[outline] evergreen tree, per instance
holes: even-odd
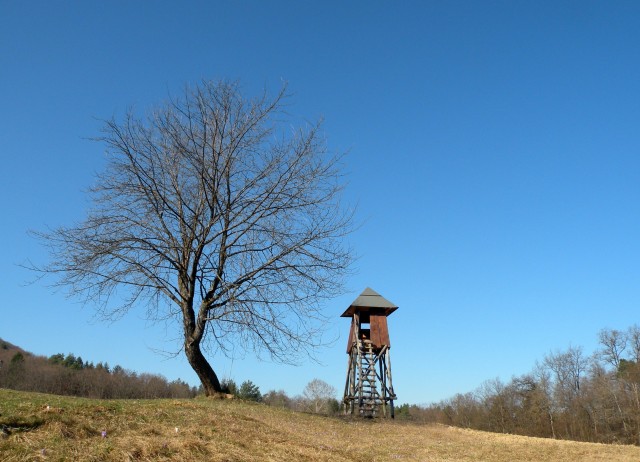
[[[238,397],[245,400],[260,402],[262,398],[258,385],[253,384],[249,379],[241,384],[238,394]]]

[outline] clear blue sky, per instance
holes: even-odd
[[[250,355],[238,359],[210,358],[219,375],[254,381],[264,391],[275,388],[297,395],[312,378],[321,377],[342,392],[346,371],[348,321],[338,316],[367,285],[401,307],[390,319],[394,383],[400,402],[427,403],[472,390],[485,380],[523,374],[549,351],[580,345],[592,353],[601,327],[624,329],[638,321],[640,297],[640,2],[547,1],[265,2],[0,1],[0,199],[2,219],[0,230],[0,337],[40,355],[74,352],[84,358],[198,383],[183,357],[165,358],[154,350],[176,350],[180,334],[172,325],[146,323],[143,306],[112,325],[95,321],[92,310],[39,283],[24,285],[33,276],[17,265],[27,260],[46,261],[46,254],[26,231],[81,221],[87,206],[85,191],[103,164],[103,146],[86,139],[98,134],[101,119],[122,115],[128,107],[147,108],[203,78],[241,79],[248,95],[286,80],[293,93],[291,112],[310,121],[323,117],[330,148],[349,152],[347,200],[359,202],[358,218],[365,223],[351,239],[360,257],[347,294],[326,304],[326,313],[336,318],[326,336],[337,341],[319,354],[323,364],[307,362],[296,368],[258,362]]]

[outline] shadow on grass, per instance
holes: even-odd
[[[4,436],[8,436],[10,434],[20,432],[25,432],[33,430],[39,427],[45,423],[45,420],[37,417],[23,419],[12,417],[0,419],[0,435]]]

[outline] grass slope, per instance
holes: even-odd
[[[379,420],[369,421],[320,417],[249,403],[203,399],[187,400],[94,400],[0,390],[0,459],[5,462],[43,460],[120,461],[126,460],[231,461],[490,461],[640,461],[640,447],[581,443],[501,435],[437,426]]]

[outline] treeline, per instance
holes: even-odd
[[[263,394],[260,391],[259,387],[249,380],[245,381],[238,387],[233,379],[226,379],[221,382],[221,386],[225,392],[231,394],[240,399],[258,402],[271,406],[289,409],[294,411],[328,415],[336,415],[340,413],[340,404],[336,398],[336,389],[324,381],[316,378],[309,382],[303,391],[302,395],[290,396],[283,390],[271,390]]]
[[[72,354],[56,354],[48,358],[31,354],[0,339],[0,387],[18,390],[103,399],[189,398],[196,395],[197,389],[180,380],[169,381],[162,375],[132,372],[119,366],[110,368],[108,364],[86,362]]]
[[[170,382],[161,375],[133,372],[118,366],[111,367],[106,363],[85,362],[81,357],[73,354],[55,354],[48,358],[34,355],[0,339],[0,388],[101,399],[143,399],[166,398],[192,398],[203,392],[200,388],[192,387],[180,380]],[[336,389],[320,379],[315,379],[308,383],[303,391],[302,395],[290,396],[283,390],[271,390],[263,394],[257,385],[250,380],[243,381],[239,387],[233,379],[224,379],[221,384],[224,392],[238,399],[259,402],[269,405],[304,412],[332,415],[340,412],[340,405],[336,398]]]
[[[410,418],[487,431],[592,442],[640,444],[640,328],[635,325],[624,331],[605,329],[599,333],[599,348],[592,356],[585,355],[581,347],[571,347],[564,351],[553,352],[537,363],[531,372],[504,383],[498,379],[487,381],[475,392],[457,395],[445,401],[425,407],[408,406],[399,414]]]

